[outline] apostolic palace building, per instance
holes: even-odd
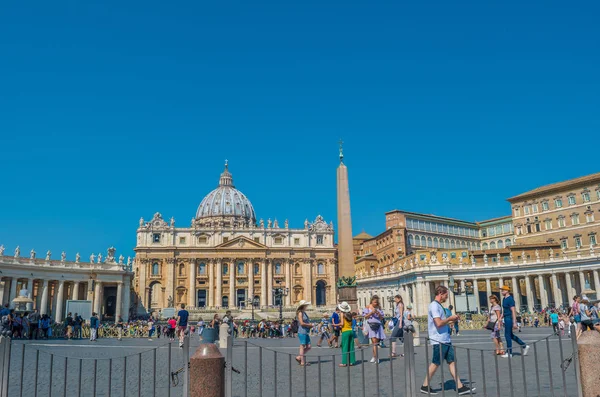
[[[322,306],[336,301],[336,253],[333,223],[327,223],[320,215],[312,222],[306,220],[302,228],[293,228],[285,221],[257,219],[254,209],[250,201],[241,191],[236,189],[226,163],[217,187],[202,200],[189,226],[177,227],[173,218],[168,222],[157,212],[150,221],[140,220],[137,235],[134,288],[139,297],[141,305],[151,311],[183,303],[193,308],[218,308],[250,306],[252,300],[257,307],[279,305],[279,297],[273,290],[280,287],[289,293],[283,297],[283,306],[290,306],[303,299]]]
[[[575,294],[583,293],[594,299],[599,288],[600,251],[596,248],[600,229],[600,173],[540,187],[508,199],[512,213],[504,217],[478,222],[472,222],[431,215],[396,210],[385,213],[385,231],[374,237],[363,232],[354,237],[353,246],[358,283],[359,305],[365,305],[373,294],[381,295],[387,308],[391,307],[390,298],[400,292],[406,302],[411,302],[417,315],[425,315],[435,287],[442,284],[450,287],[452,304],[460,311],[476,311],[488,306],[487,297],[491,294],[499,294],[500,285],[509,285],[522,310],[530,311],[547,307],[567,305]]]

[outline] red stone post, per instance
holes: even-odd
[[[225,393],[225,359],[220,352],[214,343],[208,343],[206,344],[201,344],[190,360],[190,397],[224,397]]]

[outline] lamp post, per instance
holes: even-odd
[[[254,310],[255,306],[257,306],[259,302],[258,298],[254,297],[256,298],[246,300],[246,303],[251,305],[252,317],[252,323],[254,323],[255,319]]]
[[[285,287],[286,288],[279,287],[273,289],[274,296],[276,299],[279,298],[279,324],[282,331],[283,329],[283,318],[282,314],[283,302],[283,297],[284,297],[288,296],[289,292],[289,288]],[[281,332],[281,333],[283,337],[283,332]],[[280,281],[278,281],[279,285]]]
[[[464,284],[464,290],[466,301],[466,320],[470,321],[472,316],[470,310],[469,299],[468,301],[469,289],[468,281],[469,280],[466,279],[462,280],[462,284]],[[450,283],[453,289],[454,293],[460,295],[463,291],[463,289],[460,284],[455,285],[453,277],[450,277]],[[455,299],[455,304],[456,302],[456,297]]]

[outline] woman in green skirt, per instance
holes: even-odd
[[[342,313],[341,320],[342,320],[341,337],[342,359],[342,363],[338,366],[345,367],[348,365],[353,366],[355,363],[354,338],[352,328],[352,317],[350,305],[346,302],[342,302],[338,307]]]

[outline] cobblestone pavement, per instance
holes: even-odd
[[[38,397],[54,396],[66,396],[182,396],[182,375],[178,386],[172,386],[169,373],[183,366],[183,353],[176,342],[169,343],[167,339],[125,339],[120,342],[115,339],[99,339],[97,343],[83,340],[12,341],[9,395],[33,395],[36,387]],[[233,396],[374,396],[405,396],[405,358],[400,357],[390,360],[390,346],[379,349],[380,365],[369,363],[372,353],[370,348],[358,350],[356,354],[357,366],[340,368],[341,349],[317,348],[314,336],[313,347],[309,354],[310,367],[301,367],[293,360],[298,350],[298,339],[236,339],[233,351],[233,366],[242,373],[233,375]],[[461,336],[453,336],[460,378],[467,384],[470,380],[477,389],[474,394],[480,396],[511,396],[523,396],[526,384],[528,396],[544,396],[560,395],[577,396],[574,365],[570,365],[564,375],[561,369],[561,344],[563,360],[571,356],[571,341],[565,337],[560,344],[557,336],[550,337],[548,344],[543,340],[532,346],[528,356],[522,357],[518,348],[512,361],[494,356],[489,331],[464,331]],[[424,346],[416,346],[415,351],[416,381],[419,387],[425,374],[426,355]],[[551,333],[549,328],[527,329],[518,335],[528,344],[542,339]],[[449,377],[448,367],[444,366],[444,384],[447,396],[454,396],[454,381]],[[441,370],[430,383],[441,393]],[[189,351],[191,356],[200,342],[194,337]],[[403,352],[403,347],[399,344],[397,353]],[[171,365],[169,368],[169,349],[171,353]]]

